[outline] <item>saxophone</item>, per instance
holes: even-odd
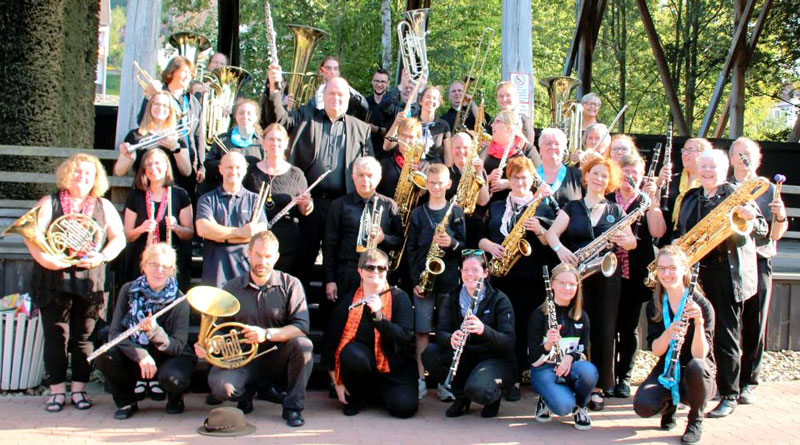
[[[456,195],[458,204],[463,210],[465,215],[471,215],[475,209],[480,189],[486,184],[484,178],[478,175],[473,162],[478,155],[480,144],[484,134],[483,129],[485,118],[483,101],[482,101],[475,119],[474,136],[473,142],[467,155],[463,173],[458,185]]]
[[[390,253],[390,261],[392,270],[398,269],[403,252],[404,251],[410,222],[411,211],[415,208],[420,195],[419,191],[426,189],[426,177],[424,173],[417,170],[413,170],[414,166],[419,163],[424,152],[424,146],[422,142],[411,144],[407,144],[399,140],[398,143],[404,145],[406,149],[404,156],[404,163],[395,191],[394,199],[398,206],[402,225],[404,232],[403,236],[404,240],[401,249]]]
[[[533,217],[543,197],[535,197],[528,205],[508,235],[503,241],[502,246],[506,252],[504,258],[494,257],[488,262],[488,269],[491,275],[499,277],[505,276],[520,258],[522,256],[530,256],[532,249],[529,242],[525,238],[526,230],[523,223],[529,218]]]
[[[617,264],[617,258],[613,251],[609,251],[615,245],[609,240],[613,235],[624,228],[632,224],[648,210],[652,203],[650,197],[645,193],[639,191],[642,200],[637,208],[626,215],[602,234],[596,238],[589,244],[575,252],[579,262],[577,268],[580,274],[582,280],[590,276],[599,271],[606,277],[612,276],[616,270]],[[600,254],[605,251],[608,251],[601,257]],[[627,179],[631,180],[629,176]]]
[[[704,257],[712,250],[734,233],[741,235],[748,235],[752,229],[752,221],[744,221],[736,216],[734,209],[757,198],[767,191],[769,187],[769,181],[763,177],[757,177],[743,182],[735,191],[718,205],[683,236],[673,243],[681,248],[687,256],[689,265],[693,265]],[[644,283],[652,289],[656,285],[655,260],[648,265],[648,275]]]
[[[436,276],[440,275],[445,269],[445,265],[442,259],[445,253],[443,249],[437,244],[432,239],[426,259],[425,264],[425,268],[421,274],[418,286],[420,287],[422,295],[428,295],[433,289]],[[434,237],[445,232],[447,227],[452,209],[456,202],[456,196],[452,196],[446,211],[441,221],[437,226],[434,233]]]

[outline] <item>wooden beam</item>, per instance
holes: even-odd
[[[0,171],[0,178],[2,178],[2,182],[19,183],[56,184],[56,175],[49,173],[42,173],[7,171]],[[122,177],[110,176],[108,178],[109,184],[113,187],[123,187],[130,188],[133,184],[133,177]]]
[[[116,160],[118,157],[118,152],[115,150],[102,150],[75,148],[42,147],[32,146],[18,146],[0,145],[0,156],[20,156],[43,157],[58,157],[67,158],[78,153],[86,153],[95,156],[100,159],[105,160]]]
[[[579,47],[579,43],[583,29],[580,25],[589,14],[591,0],[579,0],[581,1],[580,5],[576,8],[576,24],[570,46],[567,52],[563,70],[562,71],[562,76],[569,76],[573,70],[577,56]]]
[[[711,120],[716,111],[725,85],[733,67],[734,57],[737,53],[736,51],[739,44],[746,32],[748,24],[754,9],[756,0],[748,0],[739,23],[734,34],[722,71],[719,76],[711,97],[709,104],[698,132],[698,137],[705,137],[708,132]],[[644,0],[636,0],[638,2]]]
[[[670,75],[663,49],[657,33],[650,13],[645,0],[635,0],[640,11],[641,18],[656,62],[657,67],[668,102],[670,110],[678,135],[687,137],[690,136],[690,130],[683,115],[683,111],[680,105],[674,85]]]

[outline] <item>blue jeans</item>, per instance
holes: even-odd
[[[566,384],[557,384],[553,364],[544,364],[538,367],[531,367],[531,382],[533,389],[543,397],[546,404],[553,413],[560,416],[570,414],[575,406],[585,407],[598,380],[598,371],[594,364],[588,361],[582,360],[573,363],[569,373],[566,377]]]

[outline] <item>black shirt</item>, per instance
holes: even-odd
[[[574,252],[580,248],[584,247],[606,231],[624,217],[625,213],[619,205],[613,202],[606,200],[604,204],[598,204],[604,206],[603,212],[597,224],[592,227],[589,211],[583,199],[569,202],[562,210],[566,212],[570,219],[566,230],[562,236],[562,240],[565,246]]]
[[[449,204],[442,209],[432,210],[427,203],[412,210],[406,250],[412,283],[415,287],[419,283],[420,275],[425,268],[426,258],[429,251],[436,228],[442,220]],[[450,247],[444,249],[444,257],[445,271],[435,278],[432,294],[450,293],[458,284],[460,252],[466,241],[466,230],[463,212],[459,207],[453,205],[445,232],[451,237]]]
[[[308,177],[316,179],[329,169],[333,171],[318,185],[318,192],[344,193],[346,189],[345,133],[344,115],[332,122],[326,113],[322,120],[323,124],[318,153],[308,172]]]
[[[706,358],[707,363],[713,367],[714,363],[713,351],[714,349],[713,342],[715,322],[715,312],[713,307],[709,301],[699,292],[695,291],[693,295],[694,300],[700,308],[703,316],[704,326],[704,332],[709,348],[709,352]],[[647,332],[647,343],[650,349],[652,349],[652,344],[666,329],[663,320],[656,321],[652,320],[655,313],[655,300],[651,300],[647,305],[646,311],[648,323]],[[691,347],[695,329],[694,322],[690,321],[685,337],[680,353],[680,361],[682,366],[686,366],[692,358]],[[659,358],[658,364],[654,368],[663,370],[666,353]],[[669,304],[670,319],[674,321],[675,315],[672,310]],[[663,304],[661,299],[658,304]]]
[[[421,122],[422,128],[422,139],[425,149],[421,159],[431,164],[436,163],[444,163],[444,144],[450,141],[451,135],[450,126],[442,118],[437,118],[430,123]],[[419,119],[419,115],[416,115],[417,119]],[[428,138],[428,131],[430,135]]]
[[[460,130],[454,127],[457,111],[452,106],[448,111],[441,116],[441,119],[447,122],[454,134],[460,131]],[[464,124],[469,130],[473,130],[475,125],[475,117],[472,111],[471,105],[463,107],[468,114]],[[484,131],[489,132],[488,128],[493,120],[492,116],[487,113],[484,113],[485,118],[484,123]]]
[[[310,322],[306,299],[303,287],[298,279],[281,271],[273,270],[264,286],[259,287],[253,284],[248,271],[228,282],[223,289],[235,296],[241,305],[240,310],[227,321],[233,321],[263,328],[277,328],[292,325],[296,327],[305,334],[309,332]]]
[[[501,159],[488,154],[488,149],[485,149],[480,152],[480,156],[484,163],[484,169],[487,173],[489,175],[500,166]],[[525,144],[512,155],[508,155],[508,161],[516,157],[523,156],[533,159],[535,151],[531,145]],[[492,194],[490,200],[491,202],[503,200],[508,196],[510,189],[506,189]],[[505,167],[504,170],[501,174],[500,178],[506,178]]]
[[[589,349],[590,341],[590,321],[587,313],[584,309],[579,320],[575,320],[569,316],[569,310],[571,306],[560,306],[555,304],[557,324],[561,326],[560,333],[562,338],[559,346],[565,354],[571,354],[574,361],[585,359]],[[551,362],[550,351],[545,351],[544,344],[549,328],[548,316],[540,307],[535,309],[531,315],[528,329],[529,359],[532,364],[537,367],[547,362]]]

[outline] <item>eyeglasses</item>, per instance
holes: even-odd
[[[657,274],[663,274],[668,272],[674,274],[679,270],[678,266],[660,266],[656,267]]]
[[[367,264],[362,267],[363,270],[371,272],[377,272],[375,271],[382,273],[386,272],[389,268],[385,265],[379,265]]]
[[[625,152],[630,151],[630,148],[625,146],[615,146],[617,147],[613,147],[609,150],[613,151],[620,152]]]
[[[681,150],[681,154],[688,154],[699,153],[699,150],[698,150],[691,148],[682,148]]]
[[[165,265],[155,262],[146,262],[146,267],[154,271],[161,270],[168,271],[172,270],[173,266],[171,265]]]

